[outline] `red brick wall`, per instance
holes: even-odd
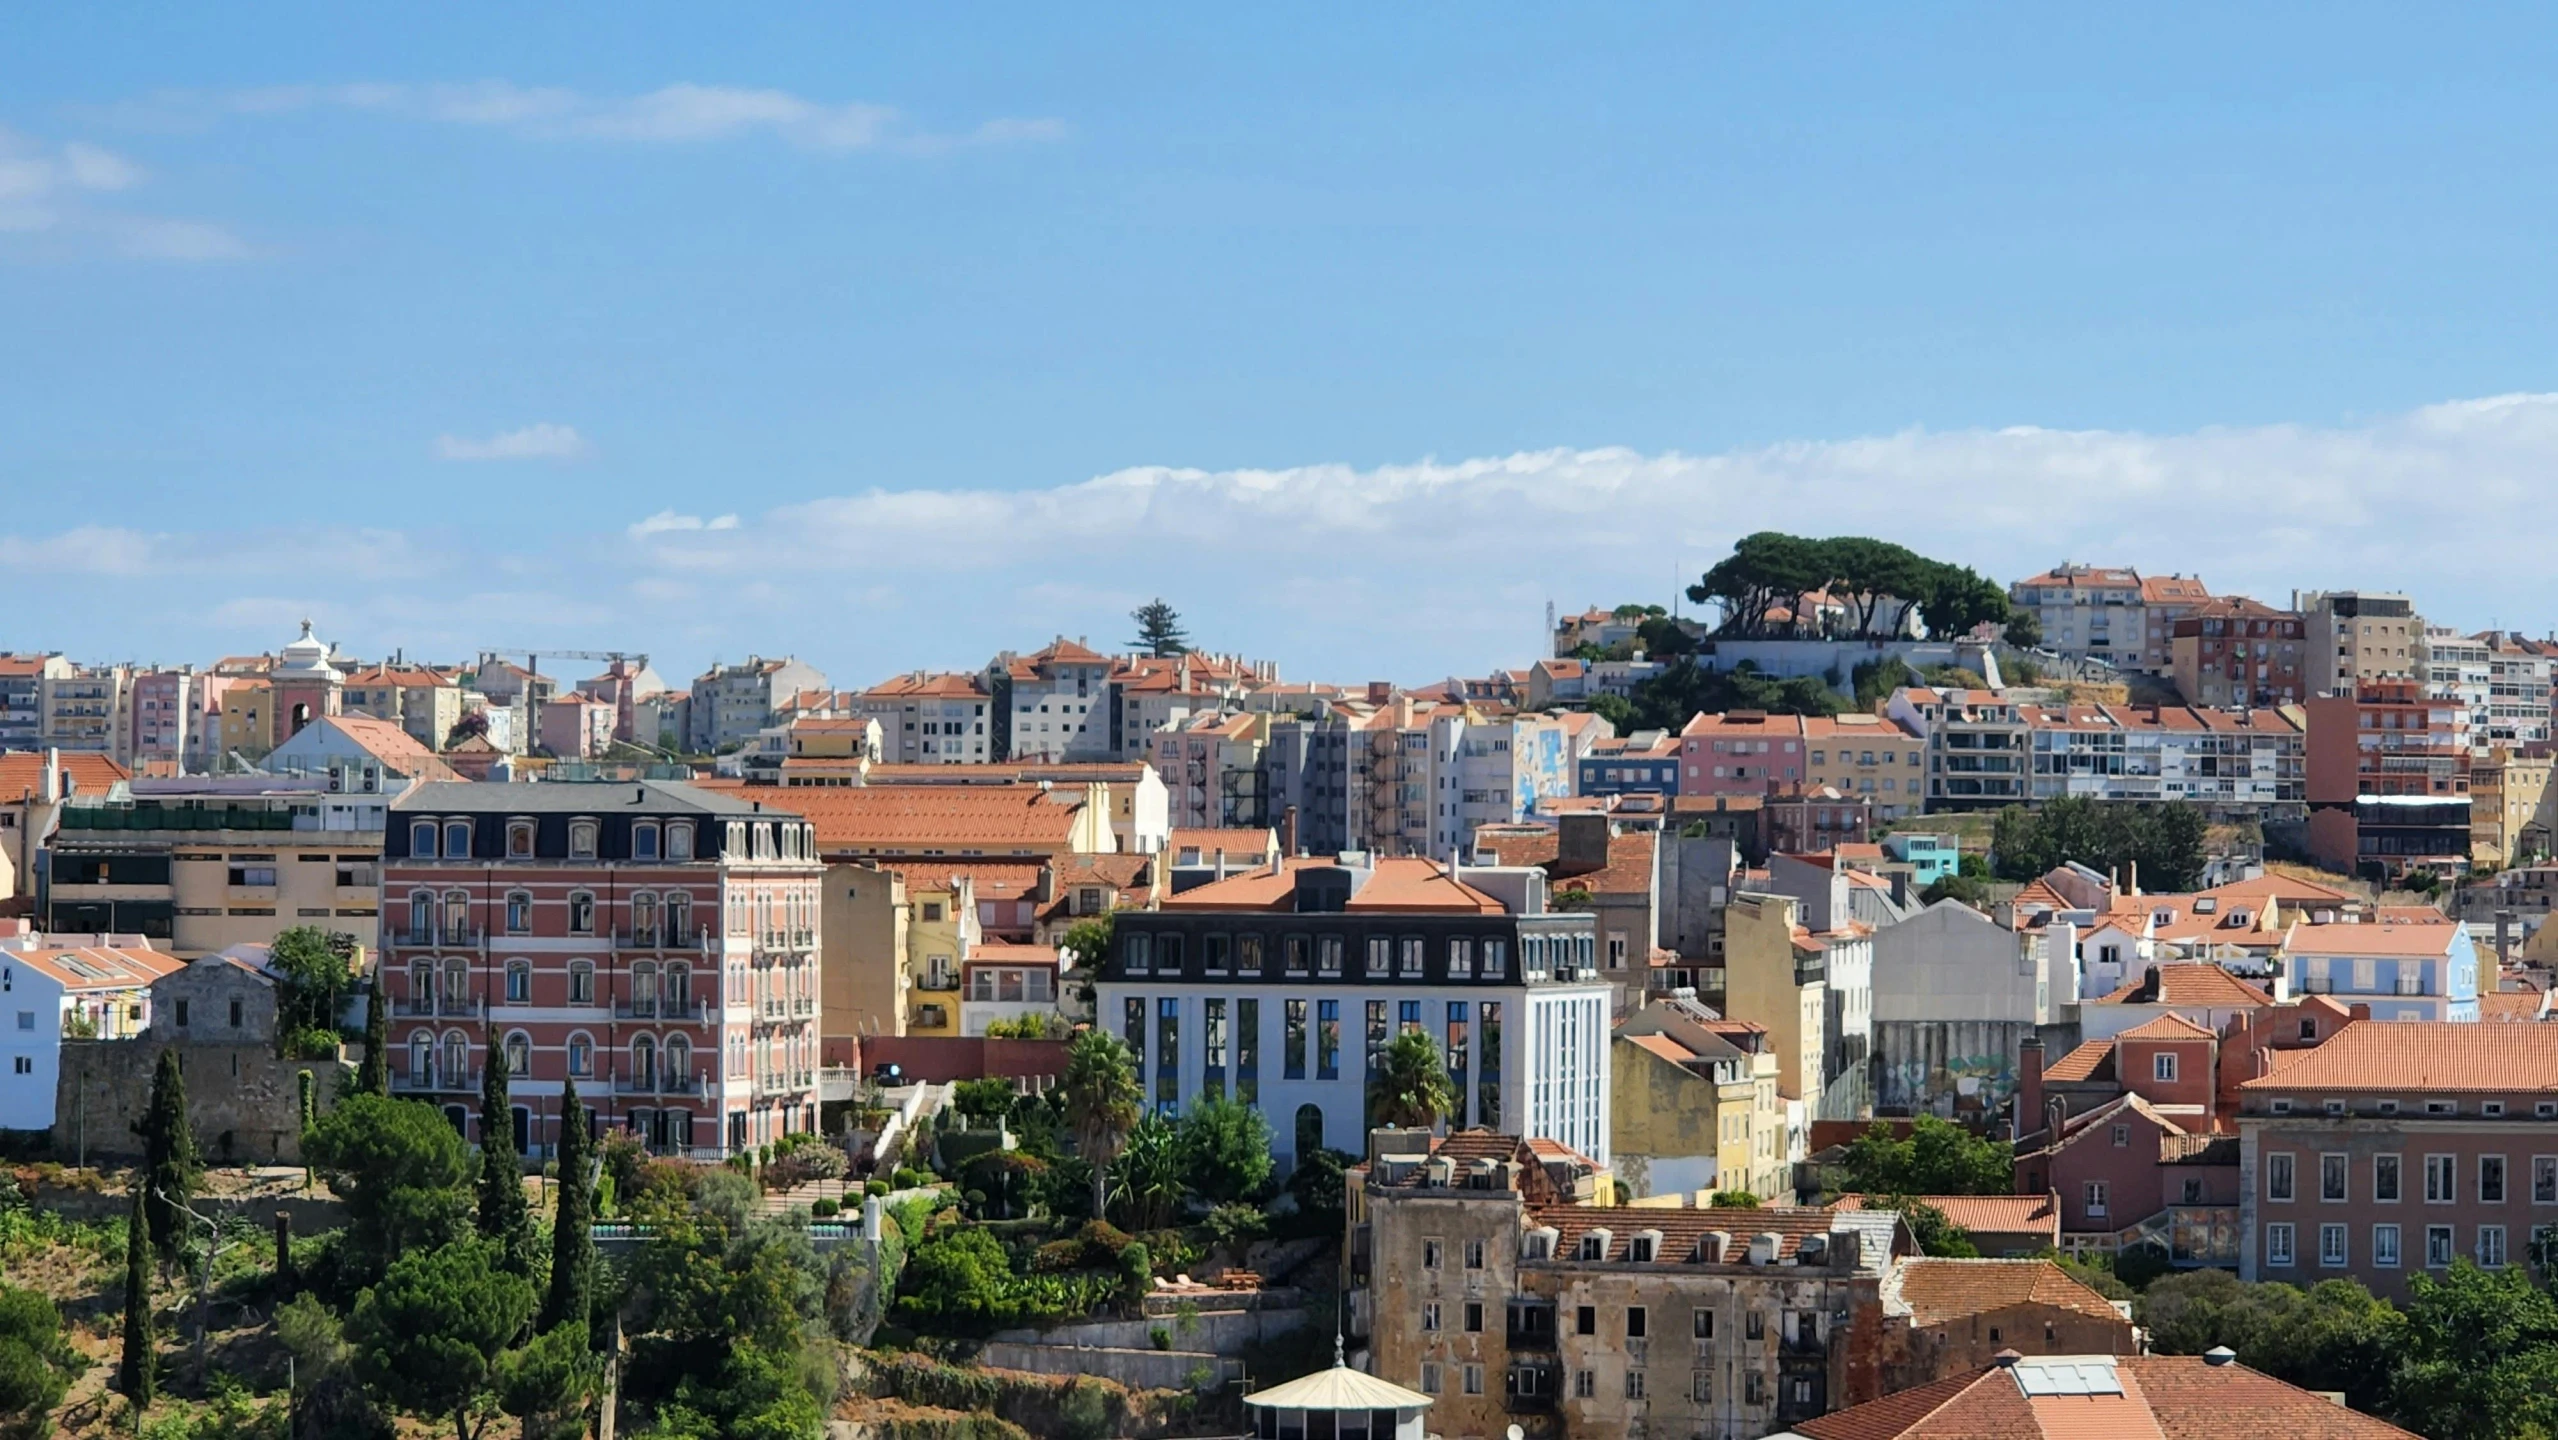
[[[857,1059],[866,1071],[888,1062],[901,1066],[905,1079],[941,1082],[992,1077],[1016,1078],[1061,1076],[1065,1068],[1067,1045],[1065,1041],[975,1037],[925,1036],[871,1036],[861,1040]]]

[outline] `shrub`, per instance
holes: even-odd
[[[815,1201],[811,1208],[812,1217],[819,1219],[828,1219],[836,1216],[842,1211],[839,1202],[830,1197],[822,1197]]]
[[[1150,1290],[1153,1271],[1152,1256],[1147,1246],[1141,1242],[1130,1242],[1117,1256],[1122,1296],[1133,1300],[1140,1300]]]
[[[863,1191],[866,1196],[884,1198],[891,1193],[891,1186],[886,1180],[872,1179],[864,1182]]]
[[[1253,1206],[1238,1204],[1224,1204],[1213,1208],[1203,1223],[1216,1245],[1231,1249],[1238,1247],[1267,1233],[1269,1226],[1264,1214]]]
[[[1085,1256],[1085,1246],[1078,1240],[1067,1238],[1040,1245],[1033,1254],[1030,1268],[1034,1274],[1060,1274],[1088,1268]]]
[[[1157,1325],[1149,1329],[1149,1338],[1153,1348],[1159,1351],[1170,1351],[1173,1336],[1167,1326]]]
[[[935,1183],[935,1177],[924,1171],[906,1166],[900,1166],[893,1173],[894,1188],[901,1189],[921,1188]]]

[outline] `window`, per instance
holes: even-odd
[[[2269,1201],[2289,1202],[2294,1198],[2294,1156],[2286,1152],[2273,1152],[2266,1155],[2266,1196]]]
[[[1464,1253],[1464,1267],[1469,1270],[1480,1270],[1484,1268],[1486,1251],[1484,1242],[1478,1238],[1466,1241]]]
[[[1438,1302],[1424,1302],[1421,1308],[1421,1330],[1425,1332],[1437,1332],[1440,1328],[1440,1307]]]
[[[1583,1305],[1575,1308],[1575,1333],[1584,1336],[1596,1335],[1596,1310],[1594,1306]]]
[[[1317,1079],[1337,1079],[1339,1075],[1340,1041],[1340,1002],[1336,1000],[1317,1001]]]
[[[1482,943],[1481,952],[1482,960],[1480,976],[1489,979],[1502,979],[1506,974],[1507,940],[1487,937]]]
[[[1426,1394],[1439,1394],[1441,1389],[1442,1366],[1437,1362],[1423,1362],[1420,1367],[1420,1390]]]
[[[1450,979],[1472,978],[1472,967],[1473,941],[1459,938],[1449,941],[1447,974]]]
[[[437,854],[438,827],[431,821],[420,821],[412,825],[410,845],[411,858],[435,858]]]
[[[527,892],[514,890],[506,895],[504,912],[506,929],[511,934],[528,934],[531,930],[532,896]]]
[[[2448,1155],[2427,1155],[2425,1159],[2426,1203],[2448,1204],[2456,1200],[2456,1157]]]
[[[1419,938],[1406,938],[1401,941],[1401,976],[1408,978],[1416,978],[1424,975],[1424,961],[1426,942]]]
[[[2532,1199],[2534,1204],[2558,1204],[2558,1156],[2534,1156],[2532,1162]]]
[[[2395,1268],[2400,1265],[2400,1227],[2395,1224],[2380,1224],[2373,1227],[2372,1238],[2372,1263],[2376,1268]]]
[[[1702,1404],[1711,1402],[1713,1397],[1712,1377],[1709,1371],[1700,1370],[1691,1373],[1690,1400]]]
[[[518,1005],[530,1004],[531,992],[532,965],[528,960],[517,959],[507,962],[505,973],[505,995],[507,1003]]]
[[[2506,1167],[2505,1156],[2480,1156],[2478,1174],[2479,1199],[2481,1203],[2503,1203],[2506,1198]]]
[[[2105,1218],[2108,1213],[2109,1186],[2106,1180],[2089,1180],[2084,1185],[2085,1213],[2091,1220]]]
[[[590,1005],[594,1003],[594,968],[591,962],[580,960],[571,962],[568,969],[569,985],[569,1003],[573,1005]]]
[[[1443,1249],[1443,1241],[1433,1238],[1424,1240],[1422,1264],[1425,1270],[1437,1270],[1442,1267]]]
[[[2130,1141],[2130,1130],[2128,1125],[2118,1124],[2111,1127],[2111,1144],[2116,1148],[2128,1148]]]
[[[1319,975],[1338,976],[1343,972],[1345,943],[1343,936],[1328,935],[1317,938],[1317,966]]]
[[[1715,1332],[1715,1312],[1709,1308],[1697,1307],[1692,1312],[1692,1334],[1695,1339],[1713,1339]]]
[[[2483,1225],[2477,1228],[2476,1261],[2482,1267],[2492,1269],[2502,1268],[2506,1263],[2506,1227],[2499,1225]]]
[[[1373,937],[1368,940],[1366,956],[1366,974],[1372,977],[1385,977],[1390,971],[1392,943],[1390,939],[1383,937]]]
[[[1759,1372],[1754,1370],[1744,1373],[1744,1403],[1753,1406],[1765,1404],[1765,1389],[1764,1376]]]
[[[1744,1339],[1752,1341],[1763,1340],[1765,1328],[1764,1313],[1755,1310],[1745,1313]]]
[[[592,1075],[592,1042],[588,1036],[581,1032],[570,1035],[567,1044],[567,1060],[569,1075],[577,1077],[584,1077]]]
[[[33,1073],[32,1057],[24,1056],[14,1057],[13,1069],[15,1074],[24,1075],[29,1075]]]
[[[472,851],[471,833],[473,829],[468,821],[448,821],[444,827],[444,851],[446,858],[468,858]]]
[[[190,1025],[190,1006],[188,1000],[180,999],[176,1002],[176,1011],[175,1022],[178,1027],[184,1028]],[[21,1011],[18,1015],[18,1029],[23,1030],[34,1030],[34,1014],[30,1011]]]
[[[2320,1264],[2325,1267],[2341,1267],[2347,1264],[2347,1226],[2340,1223],[2329,1223],[2320,1225]]]
[[[644,823],[633,826],[631,837],[631,855],[634,860],[655,861],[659,856],[660,829],[655,823]]]
[[[2449,1225],[2433,1225],[2426,1228],[2426,1265],[2431,1268],[2449,1267],[2453,1257],[2453,1230]]]
[[[693,858],[693,828],[688,824],[679,823],[668,826],[665,834],[667,858],[671,860],[684,861]]]
[[[1624,1388],[1626,1399],[1639,1400],[1645,1398],[1645,1373],[1638,1369],[1630,1369],[1626,1372]]]
[[[1236,936],[1236,968],[1238,973],[1245,976],[1260,976],[1263,968],[1264,937],[1256,933]]]
[[[1645,1306],[1629,1306],[1626,1313],[1626,1336],[1630,1339],[1646,1338],[1648,1334],[1648,1312]]]
[[[2321,1201],[2326,1202],[2341,1202],[2347,1199],[2347,1177],[2349,1158],[2342,1153],[2327,1153],[2320,1156],[2321,1176]]]
[[[571,935],[594,935],[595,903],[591,893],[581,891],[572,893],[568,899],[568,930]]]
[[[1307,1001],[1300,999],[1286,999],[1284,1003],[1283,1068],[1285,1079],[1304,1079],[1306,1074],[1307,1028]]]
[[[1483,1329],[1484,1305],[1479,1301],[1468,1301],[1463,1304],[1462,1320],[1465,1333],[1481,1333]]]
[[[1574,1375],[1574,1392],[1575,1398],[1587,1399],[1595,1397],[1595,1372],[1585,1369],[1576,1371]]]
[[[510,822],[507,828],[507,857],[511,859],[532,858],[535,852],[535,828],[532,822],[526,821]]]
[[[2153,1056],[2153,1077],[2155,1081],[2163,1083],[2174,1083],[2177,1079],[2177,1056],[2174,1052],[2160,1051]]]
[[[1302,935],[1289,935],[1284,938],[1283,947],[1285,973],[1292,976],[1302,976],[1308,973],[1310,944],[1309,937]]]
[[[1482,1365],[1475,1363],[1467,1363],[1462,1366],[1461,1371],[1463,1393],[1467,1395],[1482,1395],[1484,1371]]]
[[[2266,1228],[2266,1263],[2270,1266],[2288,1267],[2294,1264],[2294,1225],[2286,1222],[2269,1224]]]
[[[2378,1202],[2395,1203],[2401,1199],[2401,1156],[2393,1153],[2374,1156],[2373,1167],[2373,1199]]]

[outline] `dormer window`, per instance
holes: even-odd
[[[444,850],[446,858],[467,859],[472,853],[471,826],[468,821],[447,821],[444,827]]]
[[[577,820],[570,823],[568,844],[570,859],[594,859],[597,854],[598,826],[593,820]]]
[[[1578,1258],[1587,1261],[1604,1261],[1607,1255],[1612,1241],[1612,1234],[1604,1228],[1596,1228],[1585,1234],[1580,1241]]]
[[[632,859],[640,861],[656,861],[659,857],[661,831],[659,826],[652,822],[643,822],[633,826],[631,844]]]
[[[438,851],[438,827],[434,821],[420,821],[412,824],[411,842],[411,858],[436,858]]]
[[[693,858],[693,827],[687,823],[675,823],[667,826],[665,833],[665,848],[667,859],[677,861],[688,861]]]
[[[535,855],[535,824],[528,820],[509,821],[507,829],[507,857],[511,859],[529,859]]]

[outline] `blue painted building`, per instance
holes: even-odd
[[[2346,1004],[2370,1004],[2373,1019],[2469,1022],[2479,1019],[2479,956],[2466,927],[2446,921],[2438,923],[2295,924],[2279,962],[2294,994],[2325,993]]]
[[[1888,856],[1911,866],[1913,890],[1923,889],[1939,879],[1959,873],[1959,845],[1954,836],[1920,833],[1895,833],[1885,837],[1881,843]]]
[[[1619,739],[1600,741],[1579,761],[1577,793],[1583,797],[1634,794],[1674,795],[1678,793],[1680,745],[1677,737],[1660,730],[1646,730]]]

